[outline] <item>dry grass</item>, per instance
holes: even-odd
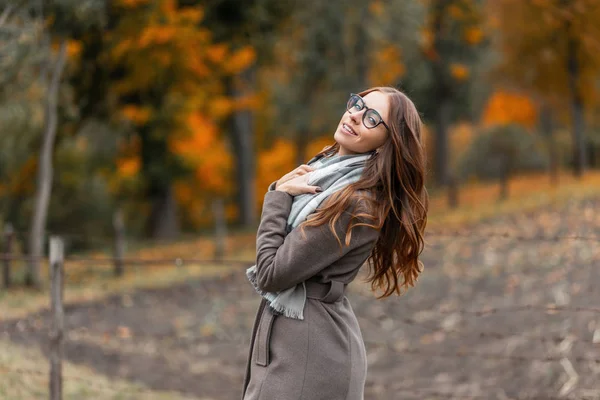
[[[64,294],[64,304],[98,300],[112,294],[126,293],[137,289],[166,287],[190,280],[196,280],[203,277],[221,276],[235,269],[241,270],[242,266],[212,265],[189,265],[175,267],[171,265],[157,265],[150,267],[139,267],[128,270],[123,277],[115,280],[109,268],[100,266],[92,271],[94,273],[75,283],[66,283]],[[39,291],[19,287],[6,291],[0,292],[0,319],[20,318],[30,313],[49,308],[50,300],[49,292],[47,287]],[[67,264],[68,271],[72,267]]]
[[[26,399],[31,400],[48,398],[48,387],[49,365],[48,361],[37,349],[21,347],[5,340],[0,340],[0,399]],[[108,400],[143,399],[156,400],[184,400],[188,399],[207,400],[184,396],[178,393],[170,392],[158,392],[150,391],[143,386],[122,380],[110,378],[96,373],[88,367],[67,363],[63,363],[63,400],[89,399]]]
[[[460,188],[459,195],[459,207],[455,209],[448,208],[446,192],[431,197],[429,210],[428,228],[456,227],[469,223],[474,223],[486,218],[518,212],[533,210],[540,207],[555,204],[561,204],[571,199],[580,199],[600,195],[600,171],[589,171],[580,179],[574,178],[570,173],[562,172],[559,177],[560,184],[554,188],[551,184],[547,174],[533,174],[516,177],[511,180],[509,186],[509,198],[499,203],[498,198],[500,188],[498,183],[473,183]]]

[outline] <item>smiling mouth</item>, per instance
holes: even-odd
[[[345,132],[354,136],[358,136],[354,130],[348,125],[344,123],[343,122],[342,128]]]

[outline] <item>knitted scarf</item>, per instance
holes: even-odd
[[[307,193],[294,196],[286,227],[287,234],[306,219],[328,196],[354,182],[358,181],[361,176],[366,160],[370,158],[373,152],[369,153],[327,157],[314,157],[307,164],[316,169],[308,174],[310,174],[307,184],[321,187],[323,191],[315,194]],[[246,274],[256,291],[267,300],[270,307],[280,314],[290,318],[304,320],[303,313],[306,298],[306,288],[304,282],[282,291],[275,293],[262,291],[257,287],[256,270],[256,264],[246,270]]]

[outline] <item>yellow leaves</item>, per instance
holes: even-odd
[[[421,47],[425,49],[430,48],[432,48],[434,44],[434,38],[435,40],[434,34],[430,28],[422,28],[421,31],[420,40],[421,38]]]
[[[305,154],[305,158],[310,158],[322,151],[326,147],[334,143],[333,137],[331,134],[326,136],[320,137],[313,140],[307,145],[307,154]]]
[[[231,74],[237,74],[248,68],[252,64],[255,62],[256,57],[256,53],[253,47],[249,46],[245,46],[233,52],[230,56],[226,64],[224,67],[227,72]]]
[[[67,43],[67,57],[71,59],[79,57],[80,53],[81,53],[82,45],[80,41],[76,40],[68,40]]]
[[[217,125],[210,119],[197,111],[188,115],[185,120],[184,131],[178,135],[171,135],[169,142],[169,148],[171,152],[180,156],[190,168],[195,170],[195,178],[197,185],[203,189],[219,193],[225,193],[229,188],[228,176],[232,163],[231,156],[219,134]]]
[[[188,7],[179,11],[179,15],[182,21],[197,24],[204,18],[204,14],[203,10],[197,7],[194,8]]]
[[[206,50],[207,59],[216,64],[223,63],[226,59],[229,50],[227,44],[215,44],[211,46]]]
[[[447,9],[448,14],[454,19],[456,20],[460,20],[465,19],[466,14],[465,13],[465,12],[459,5],[455,4],[451,4]]]
[[[210,111],[211,116],[216,119],[220,119],[230,114],[234,108],[234,102],[230,98],[222,96],[214,96],[210,101],[208,106]]]
[[[537,111],[531,99],[521,94],[505,92],[500,90],[494,93],[489,100],[484,112],[483,122],[485,126],[497,125],[515,123],[531,128],[535,125],[537,118]]]
[[[260,107],[262,100],[259,95],[255,94],[249,94],[244,96],[236,98],[234,101],[234,107],[233,107],[235,111],[246,110],[254,110]]]
[[[135,8],[141,5],[145,5],[150,1],[148,0],[117,0],[116,6],[117,5],[126,8]]]
[[[369,5],[369,10],[371,14],[375,16],[380,17],[384,14],[385,10],[383,3],[381,0],[374,0],[376,1],[372,1]]]
[[[168,16],[172,16],[176,11],[177,5],[175,0],[160,0],[160,3],[159,8],[162,14],[164,14]]]
[[[151,116],[151,108],[147,107],[132,105],[126,105],[121,111],[122,115],[133,122],[137,125],[143,125],[147,123]]]
[[[130,157],[126,158],[116,159],[117,169],[118,175],[123,178],[131,178],[137,175],[140,169],[140,159],[137,157]]]
[[[281,138],[277,138],[270,149],[258,153],[257,162],[256,201],[258,205],[262,204],[265,191],[270,183],[280,178],[295,167],[296,152],[297,152],[295,145],[289,140]]]
[[[402,57],[400,49],[396,46],[389,44],[374,53],[374,62],[370,63],[368,74],[369,81],[372,86],[393,85],[405,72],[405,67],[401,59]]]
[[[157,45],[162,45],[167,43],[172,40],[177,33],[177,27],[175,26],[160,25],[156,26],[150,25],[145,27],[143,31],[140,33],[137,44],[141,48]]]
[[[188,115],[185,121],[185,129],[186,133],[182,134],[179,138],[172,139],[169,143],[170,151],[179,155],[189,162],[194,163],[208,151],[215,141],[217,136],[217,129],[216,125],[202,114],[196,112]]]
[[[459,81],[463,81],[467,79],[469,76],[469,67],[464,64],[458,63],[452,63],[449,67],[451,76],[455,78],[455,79]]]
[[[484,36],[483,30],[479,27],[469,27],[464,30],[464,40],[471,45],[475,45],[479,44],[482,40]]]

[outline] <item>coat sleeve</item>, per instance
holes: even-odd
[[[355,226],[352,230],[351,240],[349,246],[345,246],[345,232],[352,216],[346,210],[338,220],[335,228],[343,247],[337,241],[328,224],[305,227],[305,239],[297,227],[286,235],[286,224],[292,205],[293,197],[286,192],[273,190],[265,194],[260,224],[257,233],[257,257],[256,262],[257,284],[259,289],[270,292],[278,292],[289,288],[312,277],[353,250],[371,244],[377,240],[379,232],[373,228],[365,226]]]

